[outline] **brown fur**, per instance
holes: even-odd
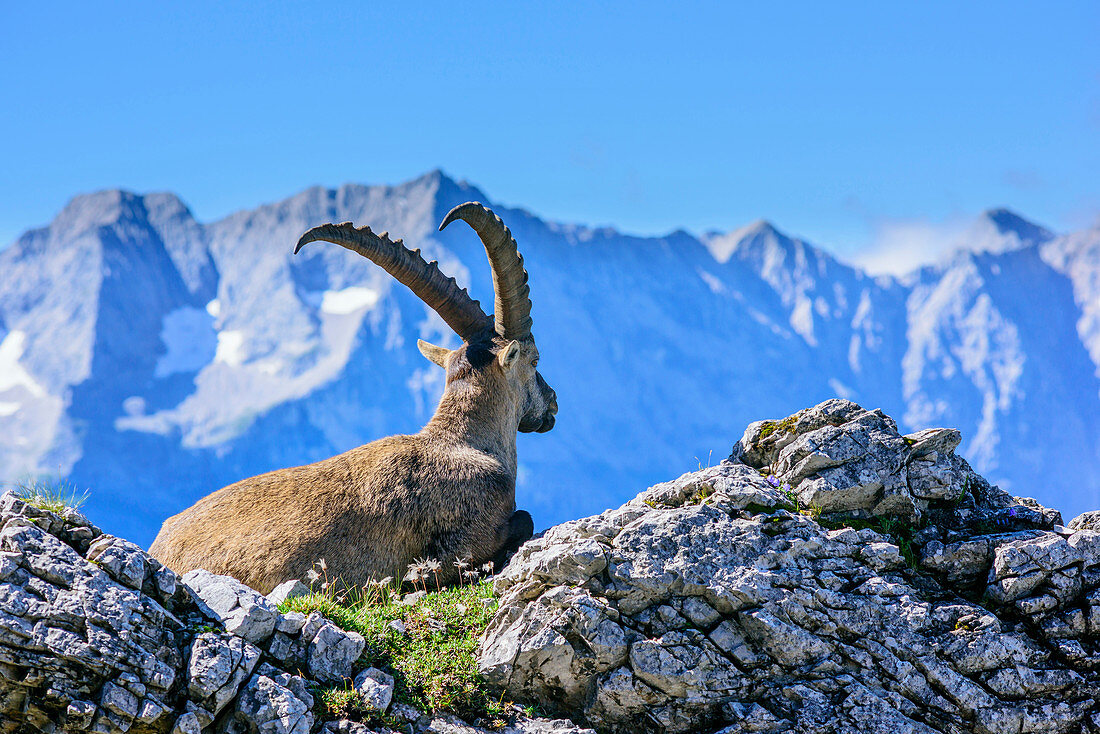
[[[210,495],[165,522],[149,552],[179,574],[198,568],[232,576],[265,593],[284,580],[304,577],[320,558],[326,561],[329,576],[353,587],[388,576],[399,581],[415,558],[433,558],[442,562],[441,580],[446,583],[457,580],[456,558],[482,564],[530,535],[530,516],[515,512],[516,431],[549,431],[557,409],[556,396],[536,370],[538,353],[532,340],[512,341],[495,338],[450,351],[422,344],[426,356],[445,365],[447,379],[444,394],[431,421],[418,433],[384,438],[315,464],[279,470],[237,482]]]

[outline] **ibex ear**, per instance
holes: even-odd
[[[451,350],[440,346],[434,345],[423,340],[418,339],[417,344],[419,350],[427,359],[441,367],[445,368],[446,359]]]
[[[507,373],[514,367],[518,360],[520,352],[520,345],[518,341],[512,340],[498,353],[497,358],[500,365]]]

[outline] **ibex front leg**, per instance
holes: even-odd
[[[526,510],[515,511],[501,529],[500,538],[501,546],[493,561],[495,571],[499,572],[511,557],[523,543],[532,537],[534,528],[532,517]]]

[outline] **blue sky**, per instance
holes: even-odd
[[[1100,201],[1100,3],[602,3],[283,3],[38,3],[0,4],[0,248],[29,227],[46,223],[76,193],[111,187],[175,191],[203,221],[284,197],[312,184],[397,183],[436,167],[477,184],[496,199],[557,220],[610,225],[635,233],[732,228],[761,217],[850,258],[880,245],[900,229],[947,231],[986,208],[1004,205],[1060,231],[1096,224]]]

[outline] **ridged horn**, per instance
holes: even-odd
[[[446,216],[439,227],[440,232],[456,219],[462,219],[476,232],[484,246],[491,264],[495,296],[494,328],[499,335],[509,339],[523,339],[531,336],[532,322],[530,314],[532,305],[529,294],[528,277],[522,258],[515,240],[499,216],[478,202],[468,202],[453,208]]]
[[[368,227],[356,228],[350,221],[339,224],[326,224],[311,229],[301,236],[294,250],[296,255],[306,243],[318,241],[330,242],[362,255],[384,269],[394,278],[406,286],[432,309],[466,342],[475,341],[488,330],[489,320],[478,302],[471,297],[465,289],[459,287],[454,278],[445,276],[440,270],[436,261],[426,262],[418,249],[410,251],[401,240],[392,241],[386,232],[375,234]]]

